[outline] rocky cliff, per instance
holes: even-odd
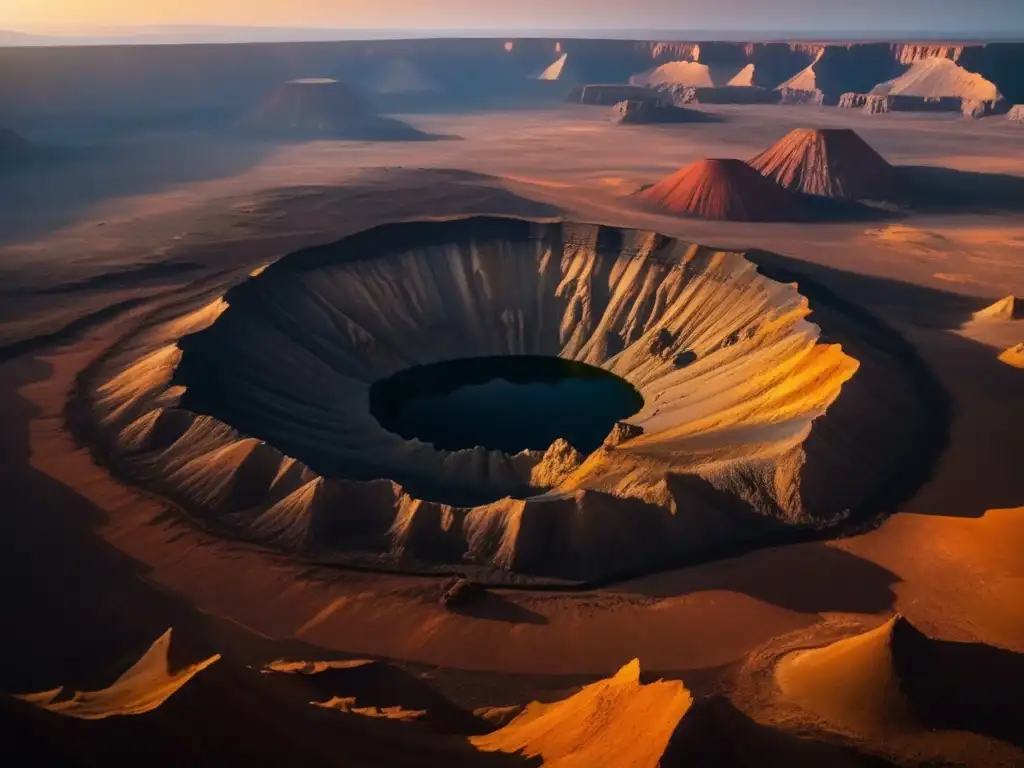
[[[544,91],[547,98],[563,99],[573,85],[592,83],[627,83],[631,77],[673,62],[694,62],[719,72],[743,73],[745,83],[774,90],[798,75],[824,94],[825,103],[836,103],[844,92],[866,93],[881,83],[901,76],[917,61],[942,57],[993,83],[1010,103],[1024,102],[1024,44],[810,43],[751,43],[528,39],[438,39],[280,44],[50,48],[0,48],[0,102],[11,119],[41,119],[81,114],[104,118],[147,113],[159,116],[201,111],[238,112],[252,107],[281,82],[300,78],[328,77],[371,88],[400,62],[434,87],[435,102],[476,104],[538,94],[532,77],[566,53],[565,92]]]

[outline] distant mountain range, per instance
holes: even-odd
[[[504,38],[577,38],[699,41],[704,40],[727,41],[907,41],[1017,41],[1021,35],[1008,35],[1006,31],[993,31],[989,34],[973,33],[969,38],[955,31],[894,30],[889,32],[869,31],[799,30],[788,32],[757,30],[729,30],[557,29],[548,30],[440,29],[396,30],[211,26],[172,26],[155,26],[100,28],[81,31],[40,34],[0,29],[0,47],[80,46],[85,45],[151,45],[339,41],[385,39],[410,39],[455,37]]]

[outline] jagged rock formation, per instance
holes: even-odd
[[[980,644],[945,642],[927,636],[898,614],[873,630],[838,641],[824,647],[790,654],[782,659],[776,667],[775,678],[783,697],[825,720],[839,730],[865,734],[881,734],[940,729],[972,731],[1018,744],[1024,731],[1024,715],[1015,704],[1015,690],[1024,680],[1024,655]]]
[[[172,631],[168,629],[146,652],[136,663],[108,687],[97,691],[82,692],[78,691],[67,692],[62,688],[36,693],[18,695],[19,699],[54,713],[82,720],[97,720],[115,716],[140,715],[156,709],[200,672],[219,660],[220,656],[216,655],[171,673],[168,658]]]
[[[621,124],[658,124],[700,122],[707,122],[710,118],[706,113],[663,103],[654,99],[621,101],[612,108],[612,120]]]
[[[566,102],[590,105],[613,106],[625,101],[642,101],[659,100],[654,92],[644,87],[618,84],[589,84],[575,87],[566,98]]]
[[[549,768],[569,768],[573,766],[626,765],[636,768],[657,768],[673,732],[693,703],[691,694],[680,681],[659,680],[648,684],[640,683],[640,662],[635,659],[623,667],[612,677],[586,686],[576,694],[564,700],[551,703],[532,702],[509,723],[493,733],[472,737],[470,742],[481,751],[521,754],[525,757],[540,757]]]
[[[742,161],[730,159],[714,159],[695,162],[640,193],[640,197],[647,202],[677,214],[713,219],[739,221],[798,221],[806,218],[807,214],[793,196]]]
[[[786,189],[804,194],[851,200],[863,199],[892,200],[896,193],[897,183],[894,168],[851,129],[795,129],[775,144],[749,161],[750,166]]]
[[[704,248],[652,233],[585,225],[473,218],[389,225],[284,257],[214,301],[188,307],[140,329],[91,372],[80,394],[117,473],[168,495],[211,527],[317,559],[430,570],[452,565],[476,581],[501,581],[510,573],[578,580],[644,569],[795,530],[829,530],[851,515],[874,514],[920,440],[936,441],[918,429],[920,404],[902,366],[909,355],[880,328],[858,331],[866,321],[821,297],[816,310],[867,365],[864,370],[836,344],[817,344],[819,329],[805,319],[811,310],[789,274],[775,282],[741,255]],[[546,450],[509,455],[483,449],[447,451],[385,431],[368,410],[371,384],[413,365],[464,357],[522,354],[556,356],[604,368],[631,383],[644,397],[644,407],[588,457],[559,440]],[[900,412],[900,436],[890,431],[892,408]],[[772,183],[748,168],[758,183]]]
[[[1007,119],[1013,123],[1024,124],[1024,105],[1017,104],[1013,106],[1007,113]]]
[[[814,89],[796,88],[788,86],[778,88],[779,96],[779,103],[787,105],[801,105],[820,106],[826,104],[826,96],[824,92],[819,89]]]
[[[869,98],[867,94],[863,94],[848,92],[843,94],[840,98],[837,106],[844,108],[860,109],[866,106]]]
[[[307,78],[287,82],[278,88],[246,121],[247,129],[274,136],[302,138],[332,138],[379,141],[403,141],[425,139],[427,135],[400,121],[378,115],[371,102],[356,89],[344,83],[328,78]]]

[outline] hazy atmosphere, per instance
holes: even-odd
[[[0,0],[0,768],[152,768],[1021,768],[1024,764],[1024,42],[1024,0],[202,0]]]
[[[627,4],[613,0],[568,0],[558,3],[530,0],[513,3],[479,2],[475,0],[388,0],[372,3],[350,0],[294,0],[288,4],[269,0],[156,0],[144,4],[130,0],[5,0],[0,11],[0,28],[29,29],[58,28],[65,32],[112,25],[206,24],[285,27],[328,27],[344,29],[531,30],[661,29],[746,30],[785,31],[816,30],[967,34],[984,31],[1005,35],[1022,33],[1024,6],[1019,0],[981,0],[971,3],[942,0],[783,0],[771,3],[754,0],[720,0],[711,4],[692,0],[639,0]]]

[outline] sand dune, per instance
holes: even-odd
[[[1024,342],[1021,343],[1007,349],[999,355],[998,359],[1007,364],[1017,368],[1024,368]]]
[[[1006,321],[1024,319],[1024,300],[1011,295],[1003,298],[989,306],[974,313],[973,320],[982,322],[991,321]]]
[[[818,81],[817,66],[825,56],[825,49],[821,49],[816,55],[811,64],[777,86],[776,90],[784,91],[787,90],[811,92],[818,91],[822,88]]]
[[[703,87],[715,87],[734,84],[730,81],[739,76],[735,69],[713,67],[692,61],[673,61],[658,66],[646,72],[630,77],[630,84],[647,87],[666,85],[673,85]]]
[[[970,731],[1021,746],[1024,742],[1024,714],[1016,704],[1018,686],[1024,681],[1024,655],[981,644],[938,641],[927,636],[898,614],[873,630],[838,641],[821,648],[793,653],[779,661],[775,677],[782,695],[840,730],[871,735],[880,735],[940,730]]]
[[[96,720],[114,716],[139,715],[156,709],[200,672],[219,660],[220,656],[216,655],[172,673],[169,667],[168,657],[172,632],[169,628],[135,664],[108,687],[97,691],[82,692],[74,691],[67,697],[63,688],[37,693],[18,695],[19,699],[57,714],[84,720]]]
[[[568,61],[568,54],[563,52],[556,60],[537,75],[536,79],[546,81],[556,81],[562,79],[564,69]]]
[[[988,101],[1002,98],[996,85],[978,74],[969,72],[952,60],[945,58],[929,58],[915,62],[910,69],[899,77],[881,84],[871,90],[870,95],[891,96],[911,96],[929,98],[957,97],[966,99]]]
[[[749,161],[751,166],[786,189],[811,195],[845,199],[892,199],[896,192],[895,170],[887,162],[854,132],[848,129],[795,129],[775,144]]]
[[[897,671],[897,660],[915,652],[913,645],[922,641],[917,630],[906,620],[897,616],[867,633],[839,641],[824,648],[795,653],[781,661],[776,672],[776,679],[784,697],[798,703],[832,723],[852,730],[874,732],[890,730],[904,730],[915,723]]]
[[[726,83],[727,86],[736,87],[754,87],[755,64],[749,63]]]
[[[641,683],[639,660],[633,660],[612,677],[586,686],[578,693],[564,700],[548,704],[534,702],[508,724],[494,733],[471,738],[471,743],[480,750],[519,753],[529,757],[541,757],[546,768],[587,768],[600,765],[611,765],[635,768],[654,768],[658,765],[673,732],[692,704],[691,695],[680,681],[658,681],[646,685]]]
[[[697,216],[703,218],[740,221],[798,221],[808,217],[796,199],[775,183],[764,178],[742,161],[717,159],[697,161],[640,193],[641,199],[677,214]]]

